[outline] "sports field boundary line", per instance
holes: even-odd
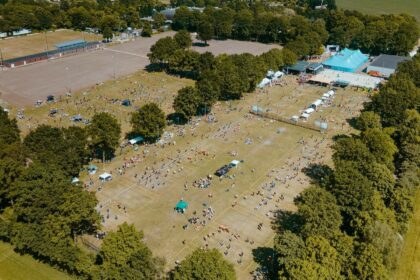
[[[108,51],[124,54],[134,56],[148,59],[148,57],[147,56],[134,53],[125,51],[118,50],[110,48],[108,48],[104,47],[103,50]]]

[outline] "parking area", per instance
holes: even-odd
[[[147,55],[151,47],[157,40],[166,36],[173,36],[176,32],[166,32],[155,35],[150,38],[139,38],[134,41],[119,44],[99,50],[63,58],[41,62],[13,69],[6,69],[0,73],[0,99],[16,106],[24,106],[33,105],[37,99],[45,100],[48,95],[61,95],[69,91],[73,92],[78,90],[102,83],[108,80],[124,76],[144,68],[149,62]],[[201,52],[210,51],[217,55],[224,52],[229,53],[238,53],[247,52],[259,54],[274,47],[273,45],[268,45],[252,42],[246,42],[230,40],[222,41],[215,41],[211,40],[208,47],[194,47],[193,49]]]

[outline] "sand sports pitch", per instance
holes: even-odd
[[[0,98],[13,105],[20,106],[24,106],[33,105],[35,101],[39,99],[44,100],[49,95],[60,95],[70,91],[74,92],[78,90],[102,83],[115,77],[121,77],[133,73],[138,70],[143,69],[149,62],[147,55],[151,47],[157,40],[166,36],[173,36],[176,32],[164,32],[156,35],[150,38],[139,38],[134,41],[107,47],[101,50],[84,53],[59,59],[51,60],[13,69],[6,69],[0,73]],[[209,41],[209,47],[194,47],[194,49],[201,52],[208,51],[212,52],[217,55],[223,53],[239,53],[248,52],[254,54],[260,54],[274,47],[279,46],[261,44],[253,42],[246,42],[230,40],[224,41]]]
[[[292,200],[311,182],[301,169],[312,163],[330,163],[332,135],[352,132],[346,120],[357,115],[367,97],[366,93],[349,89],[339,90],[331,105],[321,109],[309,119],[327,119],[331,130],[325,134],[253,116],[246,112],[255,104],[284,116],[298,115],[306,106],[322,95],[326,88],[307,85],[298,85],[295,77],[287,76],[282,82],[283,86],[273,86],[257,93],[247,94],[243,100],[218,103],[213,110],[215,121],[209,123],[205,117],[195,118],[192,123],[184,126],[170,126],[166,130],[172,137],[167,138],[164,145],[156,144],[137,148],[129,147],[117,150],[117,157],[108,163],[93,162],[101,169],[93,176],[82,172],[81,179],[86,183],[92,180],[93,185],[87,189],[97,192],[99,203],[97,209],[104,217],[104,230],[115,229],[118,224],[127,221],[145,232],[145,240],[155,254],[166,258],[168,269],[174,266],[176,260],[181,260],[197,247],[217,248],[235,265],[239,279],[251,279],[250,272],[257,268],[261,255],[272,244],[275,233],[271,227],[277,211],[296,210]],[[172,112],[171,104],[176,90],[194,81],[169,76],[163,73],[141,72],[77,93],[56,103],[25,110],[25,119],[17,121],[24,133],[43,123],[68,127],[70,115],[80,112],[88,120],[95,112],[104,111],[114,114],[122,123],[123,134],[129,130],[129,114],[137,107],[151,101],[158,103],[167,113]],[[220,180],[215,176],[209,188],[193,187],[193,182],[205,177],[234,159],[243,160],[238,167],[230,172],[231,177]],[[190,204],[187,213],[181,214],[174,211],[175,205],[182,198]],[[114,178],[111,182],[99,183],[98,176],[103,172],[111,172]],[[117,101],[126,98],[134,99],[134,107],[124,107]],[[53,119],[47,115],[50,108],[59,108],[60,114]],[[206,221],[206,225],[188,223],[190,218],[199,218]],[[99,245],[101,241],[89,236],[89,242]],[[203,216],[210,206],[215,213]],[[230,231],[219,230],[221,226]],[[182,229],[187,223],[189,228]],[[257,228],[262,222],[262,229]]]

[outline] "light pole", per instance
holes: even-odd
[[[113,78],[115,81],[116,77],[115,62],[115,57],[116,56],[112,55],[112,59],[113,73]]]
[[[44,32],[46,45],[47,59],[49,58],[49,52],[48,54],[49,51],[48,46],[47,31]]]
[[[3,54],[1,48],[0,49],[1,63],[2,72],[4,69],[4,65]]]
[[[69,71],[69,67],[65,67],[67,79],[67,83],[68,93],[71,93],[71,87],[70,78]]]

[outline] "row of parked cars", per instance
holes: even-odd
[[[321,105],[325,103],[329,100],[335,95],[336,91],[336,89],[332,89],[325,93],[324,93],[322,97],[314,102],[302,113],[301,118],[307,120],[311,114],[317,110]]]

